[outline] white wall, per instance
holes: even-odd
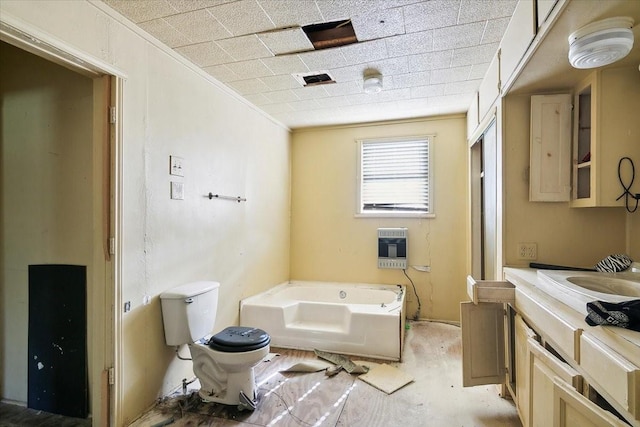
[[[155,399],[181,383],[182,378],[191,376],[191,364],[175,359],[173,350],[164,344],[159,295],[162,291],[189,281],[207,279],[221,281],[220,302],[215,331],[237,321],[239,300],[289,278],[289,203],[290,153],[289,132],[233,96],[165,50],[158,47],[115,19],[102,4],[76,1],[3,1],[0,5],[0,19],[19,20],[24,26],[46,34],[83,53],[119,69],[125,75],[123,109],[122,297],[132,305],[132,311],[123,315],[122,366],[122,421],[125,425],[154,403]],[[185,178],[185,200],[169,200],[169,154],[185,158]],[[209,192],[247,197],[247,203],[209,200],[203,196]],[[152,298],[150,305],[141,305],[145,294]]]
[[[421,302],[421,318],[454,321],[459,321],[459,302],[466,299],[467,231],[465,225],[466,213],[469,209],[467,197],[467,145],[465,139],[465,120],[463,116],[447,116],[418,120],[295,130],[292,137],[292,206],[291,279],[396,284],[406,284],[408,288],[407,317],[413,318],[417,310],[417,297],[402,270],[377,269],[377,227],[407,227],[409,234],[408,260],[410,265],[430,265],[431,273],[421,272],[411,268],[407,270],[414,283]],[[435,135],[431,143],[432,158],[434,218],[356,218],[358,147],[356,139],[412,136]]]

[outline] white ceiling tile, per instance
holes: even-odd
[[[405,27],[407,33],[422,31],[451,26],[456,24],[460,6],[460,0],[435,0],[409,5],[403,8],[405,19]]]
[[[342,95],[343,96],[334,96],[323,98],[317,100],[321,108],[335,108],[347,105],[349,105],[349,102],[346,96]],[[334,112],[335,115],[335,109]]]
[[[300,100],[292,90],[283,90],[279,91],[276,91],[264,93],[264,96],[272,103],[285,103],[293,101],[297,101]]]
[[[375,41],[370,41],[352,44],[340,47],[339,49],[342,53],[346,61],[346,65],[353,65],[373,62],[374,61],[387,58],[388,56],[386,48],[386,44],[384,40],[373,40]]]
[[[325,88],[334,84],[322,84],[324,85],[310,86],[294,89],[292,90],[300,100],[304,100],[320,98],[328,97],[329,95]]]
[[[279,104],[272,104],[266,105],[262,107],[267,113],[274,114],[286,112],[293,112],[294,110],[289,104],[285,103],[281,103]]]
[[[268,92],[269,88],[259,79],[249,79],[247,80],[242,80],[236,81],[229,83],[229,86],[238,92],[243,95],[254,94]]]
[[[350,66],[346,67],[332,68],[329,70],[330,74],[336,82],[340,83],[344,82],[355,81],[361,79],[363,72],[367,67],[366,65],[362,66]]]
[[[519,0],[485,0],[481,1],[475,0],[462,0],[460,11],[459,19],[458,23],[464,23],[482,21],[490,19],[505,17],[511,17],[518,1]]]
[[[367,64],[367,68],[372,68],[377,70],[384,76],[408,73],[410,71],[407,59],[406,57],[394,57],[396,58],[391,58],[373,62]]]
[[[449,27],[437,29],[434,30],[434,51],[474,46],[479,44],[483,34],[485,25],[484,21],[479,23],[473,23]]]
[[[165,0],[139,0],[135,1],[125,0],[104,0],[107,5],[118,11],[132,21],[138,23],[147,21],[171,15],[178,13],[178,11]]]
[[[357,38],[359,42],[383,38],[405,33],[402,8],[394,8],[396,9],[377,10],[369,13],[353,16],[352,23]]]
[[[234,35],[243,35],[260,32],[275,28],[275,26],[265,12],[255,0],[241,0],[234,2],[225,4],[207,9]]]
[[[304,32],[301,27],[296,27],[286,29],[266,32],[258,34],[258,36],[267,47],[276,55],[301,52],[306,51],[310,51],[314,49],[313,45]]]
[[[297,56],[306,64],[310,71],[335,68],[346,66],[347,63],[339,48],[335,48],[331,49],[327,49],[302,53]]]
[[[340,20],[349,19],[367,9],[371,6],[371,1],[363,0],[317,0],[315,3],[319,9],[325,22]]]
[[[175,9],[180,12],[187,12],[195,10],[204,9],[210,7],[218,6],[218,5],[231,2],[236,0],[165,0]]]
[[[315,2],[307,0],[295,4],[300,7],[293,7],[292,0],[258,0],[259,4],[265,11],[277,28],[282,28],[297,25],[303,26],[323,22],[322,16]]]
[[[320,107],[317,101],[313,99],[308,99],[310,100],[303,100],[291,102],[288,104],[296,111],[305,111],[312,110]]]
[[[214,77],[218,80],[226,83],[241,79],[234,72],[227,67],[227,65],[222,64],[208,67],[204,67],[203,70]]]
[[[480,84],[481,80],[467,80],[467,81],[447,83],[444,90],[444,94],[447,95],[465,94],[466,93],[475,92],[478,88]]]
[[[192,43],[187,37],[168,24],[164,19],[160,18],[138,24],[140,27],[163,43],[172,48],[185,45]]]
[[[489,20],[485,28],[485,31],[481,40],[483,44],[494,42],[500,42],[509,23],[511,18],[506,16],[505,18],[501,18]]]
[[[381,92],[368,94],[364,93],[351,95],[347,95],[349,102],[353,105],[385,102],[408,99],[412,96],[409,88],[401,88],[401,89],[389,90],[383,89]],[[383,87],[384,89],[384,82]]]
[[[311,71],[301,59],[296,55],[288,55],[284,56],[279,56],[260,59],[274,74],[283,74],[302,73]]]
[[[429,85],[413,87],[411,89],[411,98],[425,98],[429,97],[440,96],[444,94],[445,84],[438,85]]]
[[[230,55],[236,61],[241,61],[269,57],[273,56],[269,49],[264,45],[256,35],[249,35],[245,36],[235,37],[217,41],[216,43]]]
[[[201,10],[193,11],[167,17],[165,19],[168,24],[175,28],[191,40],[192,43],[197,43],[230,37],[231,33],[224,28],[205,8]]]
[[[473,64],[472,67],[469,77],[470,80],[477,79],[483,79],[489,67],[490,63],[482,63],[480,64]]]
[[[431,52],[407,57],[409,68],[412,72],[424,71],[429,70],[443,68],[449,68],[452,58],[453,51],[442,51],[440,52]]]
[[[431,75],[430,84],[436,84],[454,82],[468,80],[471,69],[471,66],[461,66],[463,67],[458,67],[443,69],[432,70]]]
[[[207,43],[202,43],[179,47],[175,49],[177,52],[189,59],[197,65],[204,67],[226,63],[231,61],[233,59],[217,45],[213,42],[205,42]]]
[[[325,85],[324,87],[327,93],[332,97],[357,93],[360,93],[362,90],[362,83],[355,80],[354,81],[350,81],[339,83]]]
[[[454,50],[451,61],[451,66],[453,67],[465,65],[471,65],[481,63],[491,62],[498,49],[498,43],[490,43],[492,44],[481,45],[474,47],[463,48]]]
[[[433,31],[429,30],[391,37],[386,39],[388,53],[390,57],[397,57],[405,55],[424,53],[433,51]]]
[[[292,75],[288,74],[284,74],[282,75],[278,75],[263,77],[261,79],[267,86],[273,90],[281,90],[299,88],[300,84]]]
[[[245,61],[230,63],[226,65],[242,79],[246,79],[269,76],[273,73],[259,60],[251,60],[249,61]]]
[[[394,75],[394,85],[396,88],[411,87],[419,86],[428,85],[430,81],[430,71],[423,71],[421,72],[413,72],[411,73]]]

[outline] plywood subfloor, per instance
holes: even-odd
[[[388,363],[413,377],[414,381],[391,394],[387,394],[343,371],[333,377],[326,377],[323,372],[309,373],[279,373],[295,363],[317,358],[312,352],[281,349],[271,349],[281,354],[270,362],[263,362],[256,367],[256,377],[260,387],[260,401],[258,409],[252,413],[242,413],[231,407],[201,402],[196,393],[166,399],[131,425],[135,427],[150,426],[170,422],[169,426],[276,426],[291,427],[310,426],[355,427],[420,427],[424,426],[435,427],[521,427],[513,402],[499,397],[497,386],[461,388],[461,351],[460,328],[451,325],[431,322],[411,322],[406,339],[402,363]]]

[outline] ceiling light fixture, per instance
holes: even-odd
[[[582,69],[595,68],[607,65],[624,58],[632,50],[634,39],[632,29],[635,20],[629,17],[614,17],[591,23],[579,29],[571,34],[568,39],[569,43],[569,61],[574,68]]]
[[[382,91],[382,76],[379,72],[374,74],[364,75],[364,82],[363,89],[364,87],[364,92],[368,94],[375,93]]]

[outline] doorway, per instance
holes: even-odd
[[[0,397],[3,401],[25,406],[29,392],[27,378],[30,361],[27,355],[29,328],[29,266],[36,264],[72,264],[86,267],[86,343],[88,383],[90,400],[88,409],[94,425],[107,425],[109,413],[109,392],[107,368],[113,361],[113,324],[111,310],[115,286],[112,277],[113,264],[107,248],[111,235],[111,224],[110,143],[107,109],[110,97],[109,76],[87,75],[49,61],[1,40],[0,50],[3,61],[0,79],[0,94],[2,101],[0,152],[0,237],[3,243],[0,249],[0,343]]]

